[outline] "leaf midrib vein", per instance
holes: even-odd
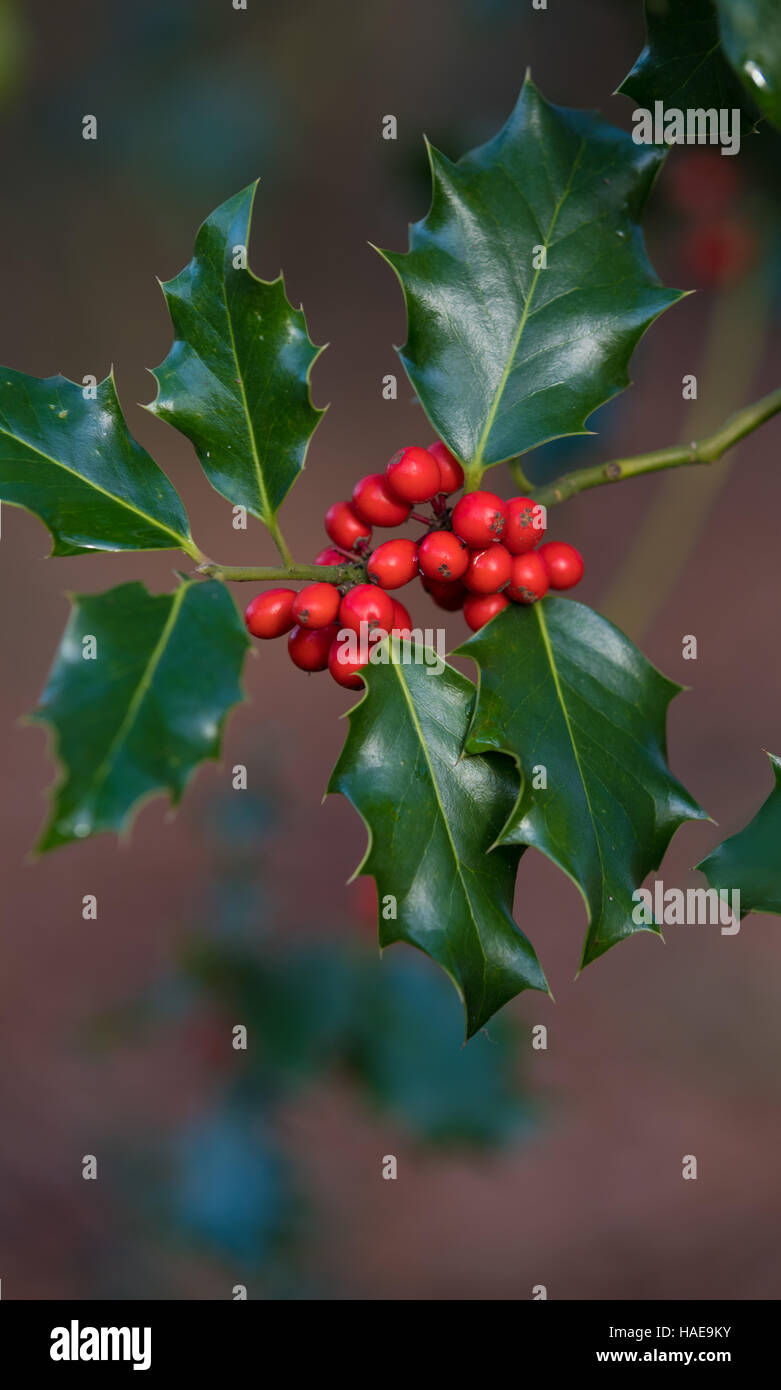
[[[600,838],[597,829],[599,822],[592,805],[590,795],[568,711],[543,610],[543,601],[533,606],[553,678],[557,695],[564,719],[587,805],[595,843],[599,860],[604,894],[604,885],[607,879]],[[600,901],[600,917],[602,910],[602,902]]]
[[[145,666],[124,717],[94,778],[91,790],[92,800],[104,784],[111,770],[117,750],[125,740],[138,715],[141,705],[149,690],[178,617],[181,606],[192,585],[184,582],[173,596],[171,610],[165,622],[158,639]]]
[[[475,464],[482,465],[485,448],[506,386],[513,369],[514,360],[519,348],[526,325],[542,267],[537,265],[523,308],[518,327],[504,370],[478,441]],[[546,253],[559,216],[568,195],[585,147],[585,139],[581,138],[566,184],[555,206],[544,242]]]
[[[186,542],[189,538],[147,514],[141,509],[120,496],[112,493],[93,480],[80,473],[61,460],[56,459],[38,446],[31,443],[4,426],[0,424],[0,434],[26,449],[77,479],[85,486],[92,488],[117,505],[140,517],[154,528],[168,534],[180,542]],[[64,532],[59,532],[66,538]],[[180,545],[176,548],[184,548]]]
[[[481,1008],[485,998],[487,979],[487,957],[474,916],[471,897],[461,869],[461,861],[451,834],[450,827],[440,795],[439,786],[424,738],[423,731],[406,682],[403,677],[400,665],[394,661],[392,665],[396,673],[426,762],[448,840],[450,844],[458,878],[461,884],[475,929],[474,933],[483,959],[483,990]]]
[[[253,422],[250,412],[243,380],[242,369],[238,354],[230,309],[228,304],[226,280],[223,272],[220,282],[233,359],[236,363],[237,379],[246,420],[262,515],[267,525],[273,521],[274,512],[271,507],[262,472]]]

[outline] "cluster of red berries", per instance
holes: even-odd
[[[266,639],[289,633],[288,648],[293,663],[306,671],[329,669],[338,683],[356,689],[363,685],[359,672],[366,659],[350,655],[336,635],[343,629],[410,636],[412,623],[406,608],[388,594],[420,576],[427,592],[440,607],[451,612],[462,608],[468,625],[476,631],[511,602],[531,605],[551,589],[570,589],[583,575],[583,559],[575,548],[565,542],[542,542],[546,527],[545,507],[528,497],[516,497],[507,502],[483,489],[464,494],[451,510],[447,499],[463,487],[464,473],[460,463],[440,440],[426,449],[412,445],[394,455],[383,474],[370,474],[356,483],[351,500],[334,503],[326,513],[325,528],[332,544],[315,557],[317,565],[365,564],[366,582],[344,585],[314,581],[299,592],[273,588],[252,600],[244,616],[251,634]],[[373,527],[399,527],[412,518],[429,528],[421,541],[398,537],[371,549]],[[431,516],[414,512],[413,507],[430,502]]]

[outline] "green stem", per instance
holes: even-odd
[[[531,494],[535,500],[547,506],[556,505],[585,490],[652,472],[690,464],[705,464],[714,462],[739,441],[781,410],[781,388],[731,416],[719,430],[702,440],[682,446],[675,446],[571,472],[549,484],[532,490]]]
[[[482,464],[474,464],[464,466],[464,492],[466,493],[479,490],[485,468]]]
[[[289,568],[293,563],[292,555],[287,545],[281,530],[276,515],[268,523],[268,528],[276,545],[285,566]]]
[[[304,580],[330,582],[338,584],[348,580],[365,578],[365,568],[360,562],[337,565],[323,565],[291,563],[286,566],[261,566],[257,567],[231,566],[205,559],[198,567],[197,573],[210,578],[216,578],[228,582],[260,582],[286,580]]]
[[[180,548],[185,553],[199,565],[205,562],[207,557],[202,552],[194,541],[192,539],[183,541]]]
[[[508,460],[508,466],[512,475],[514,482],[523,492],[528,494],[532,486],[525,474],[519,457]]]

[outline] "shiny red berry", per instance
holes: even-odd
[[[514,557],[512,563],[511,581],[506,591],[507,596],[515,602],[523,604],[532,604],[545,595],[549,587],[549,579],[547,571],[538,551],[530,551],[525,554]]]
[[[444,530],[437,530],[428,533],[421,542],[418,548],[418,561],[421,573],[428,579],[444,581],[454,581],[460,579],[465,573],[469,563],[469,551],[462,541],[452,532]]]
[[[512,555],[520,555],[531,550],[541,542],[545,534],[547,521],[546,507],[527,497],[515,497],[505,504],[505,529],[501,540]]]
[[[448,495],[460,490],[463,486],[464,480],[464,472],[461,464],[442,441],[438,440],[429,446],[428,451],[437,461],[440,471],[440,482],[439,491]]]
[[[325,529],[332,542],[344,550],[352,550],[359,546],[364,547],[370,543],[372,534],[371,526],[360,518],[350,503],[345,500],[332,504],[325,515]]]
[[[351,689],[362,689],[364,684],[359,672],[366,664],[366,660],[351,652],[350,645],[337,637],[331,644],[328,654],[328,668],[335,681],[342,686]]]
[[[380,628],[386,632],[390,630],[393,620],[393,601],[382,589],[372,584],[361,584],[351,589],[342,599],[339,612],[339,621],[343,627],[347,627],[360,634],[362,623],[367,623],[369,632]]]
[[[557,590],[565,590],[573,587],[579,583],[584,573],[584,561],[579,551],[568,543],[557,541],[550,541],[541,546],[538,553],[542,560],[549,578],[550,588]]]
[[[402,637],[407,637],[411,635],[412,627],[412,620],[405,606],[395,599],[392,600],[393,608],[392,632]]]
[[[320,551],[315,558],[314,563],[320,565],[333,565],[344,564],[347,558],[335,547],[329,546]]]
[[[481,549],[502,540],[505,526],[505,505],[501,498],[490,492],[480,490],[463,495],[453,510],[452,523],[454,532],[473,549]]]
[[[476,631],[492,619],[504,608],[509,606],[509,602],[504,594],[496,593],[488,594],[471,594],[465,599],[463,608],[465,620],[472,630]]]
[[[352,497],[353,508],[363,521],[381,527],[392,527],[401,525],[409,518],[410,504],[400,500],[392,494],[384,474],[372,474],[361,479],[354,487]]]
[[[310,672],[324,670],[327,666],[330,647],[339,630],[339,623],[334,623],[325,628],[313,629],[295,626],[288,637],[288,652],[293,663],[301,669]]]
[[[410,504],[422,503],[428,501],[440,491],[440,470],[439,463],[427,450],[417,446],[411,446],[397,452],[388,463],[385,474],[388,485],[393,495],[401,501]]]
[[[373,552],[367,567],[369,576],[383,589],[387,590],[399,588],[411,581],[418,574],[418,547],[414,541],[402,537],[384,543]]]
[[[297,596],[294,590],[286,588],[273,588],[265,591],[254,598],[246,608],[244,617],[247,628],[253,636],[264,639],[276,638],[289,631],[296,624],[292,611],[293,603]]]
[[[503,544],[498,543],[482,550],[470,552],[469,566],[463,578],[464,585],[470,592],[483,595],[496,593],[508,583],[511,577],[512,557]]]
[[[334,584],[326,582],[315,582],[308,585],[298,593],[292,607],[294,619],[300,626],[312,629],[324,628],[335,621],[338,615],[341,598],[339,591]]]
[[[463,606],[468,593],[460,580],[448,582],[437,579],[431,579],[424,577],[422,582],[424,588],[430,595],[437,606],[446,611],[459,611]]]

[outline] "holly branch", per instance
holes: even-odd
[[[318,581],[335,583],[358,582],[365,577],[365,566],[358,561],[337,565],[301,564],[291,561],[289,566],[236,566],[226,565],[204,558],[196,573],[204,577],[220,579],[227,582],[258,582],[288,580],[293,581]]]
[[[678,446],[674,446],[573,471],[563,475],[549,484],[530,490],[530,495],[543,505],[552,506],[567,500],[585,490],[661,470],[692,464],[707,464],[717,461],[732,447],[781,410],[781,387],[730,416],[721,428],[702,440]]]
[[[548,507],[561,503],[583,491],[661,470],[692,464],[707,464],[716,461],[737,443],[781,411],[781,387],[730,416],[718,430],[701,440],[620,459],[567,473],[551,483],[536,488],[527,481],[518,461],[512,461],[511,468],[517,481],[534,500]],[[200,563],[196,573],[207,578],[217,578],[228,582],[319,581],[336,583],[359,582],[365,578],[365,568],[358,559],[345,561],[343,565],[302,564],[292,561],[287,566],[232,566],[213,561],[199,554]]]

